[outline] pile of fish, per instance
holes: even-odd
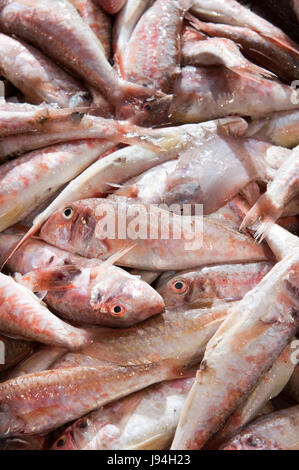
[[[238,0],[0,0],[0,74],[4,95],[0,100],[0,429],[0,449],[104,450],[171,449],[254,450],[299,449],[299,339],[299,198],[299,46],[282,30]],[[114,214],[117,227],[114,231],[104,223],[107,214]],[[179,238],[174,227],[184,227]],[[137,213],[138,224],[131,230]]]

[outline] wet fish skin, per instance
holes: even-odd
[[[7,102],[0,98],[0,137],[29,133],[42,132],[46,123],[56,121],[60,121],[69,117],[75,110],[70,108],[62,109],[57,109],[48,105],[32,105],[25,103],[13,103]]]
[[[111,20],[109,16],[99,7],[95,4],[97,3],[92,0],[69,0],[75,7],[79,12],[82,17],[94,32],[100,41],[105,51],[106,57],[110,59],[111,53],[111,46],[112,36],[111,38],[112,29]]]
[[[82,106],[87,107],[90,103],[90,99],[88,91],[76,80],[70,76],[36,49],[16,39],[0,33],[0,48],[1,52],[0,59],[0,69],[3,75],[20,90],[23,92],[28,101],[34,104],[39,104],[44,103],[55,104],[62,108],[74,107]]]
[[[78,353],[67,353],[65,357],[56,363],[55,367],[84,365],[98,365],[98,361],[112,362],[126,366],[159,362],[174,367],[175,363],[179,367],[188,367],[198,363],[201,359],[207,343],[223,321],[228,316],[231,305],[222,303],[212,308],[187,310],[186,308],[173,309],[167,310],[161,314],[148,319],[144,322],[126,329],[109,329],[95,333],[93,344],[84,348]],[[88,357],[88,363],[85,362]]]
[[[208,129],[201,136],[199,132],[205,128],[207,123],[203,123],[202,128],[198,124],[192,129],[199,134],[193,145],[188,146],[180,152],[177,159],[156,166],[128,181],[119,189],[114,192],[110,197],[122,196],[138,202],[153,204],[177,205],[179,209],[185,204],[203,204],[203,211],[204,215],[214,212],[231,200],[250,183],[257,180],[267,182],[272,180],[276,173],[276,168],[282,165],[291,152],[287,149],[272,146],[254,139],[246,139],[232,135],[228,136],[219,131],[211,129],[210,133]],[[191,133],[192,125],[178,127]],[[221,158],[215,158],[215,155],[221,155]]]
[[[267,255],[262,246],[256,246],[250,238],[226,227],[215,220],[202,218],[197,219],[203,224],[203,241],[200,234],[191,232],[192,228],[183,229],[181,239],[174,239],[172,230],[176,223],[183,225],[182,217],[154,206],[143,204],[127,202],[124,197],[115,199],[90,199],[76,202],[64,207],[51,216],[41,228],[40,237],[46,242],[63,249],[91,258],[99,258],[104,260],[120,249],[134,245],[133,249],[117,261],[117,265],[153,271],[183,270],[205,264],[233,261],[238,262],[267,260]],[[143,214],[142,220],[145,225],[146,233],[150,233],[150,226],[146,223],[150,209],[151,213],[151,220],[160,217],[164,222],[154,226],[151,221],[151,229],[157,228],[157,235],[152,239],[147,236],[132,240],[126,232],[126,239],[119,239],[115,237],[109,237],[103,238],[99,222],[101,218],[103,209],[112,213],[126,221],[126,228],[136,217],[136,211]],[[191,249],[185,247],[188,237],[201,242],[201,248]],[[70,208],[71,215],[66,221],[64,210]],[[169,231],[169,235],[166,240],[161,234]],[[194,227],[195,221],[190,219],[190,226]],[[169,215],[175,223],[169,223]],[[219,238],[219,230],[221,230],[221,238]],[[127,217],[128,209],[131,214]]]
[[[107,60],[102,45],[92,30],[85,23],[75,8],[68,0],[56,0],[54,9],[52,1],[48,0],[33,0],[29,2],[25,0],[2,0],[0,7],[0,27],[3,32],[16,35],[39,48],[56,62],[60,63],[76,75],[78,75],[98,90],[113,104],[119,108],[124,102],[139,99],[144,99],[153,95],[152,91],[121,81]],[[36,30],[40,31],[38,36]],[[71,23],[72,28],[68,27]]]
[[[183,65],[206,66],[214,66],[223,65],[234,72],[245,76],[250,74],[268,78],[275,77],[270,72],[254,64],[245,58],[242,54],[239,47],[234,42],[229,39],[223,38],[210,38],[203,40],[188,40],[183,43],[182,52],[182,57]]]
[[[65,354],[67,350],[59,347],[41,345],[35,352],[21,362],[15,367],[7,373],[5,377],[6,381],[14,378],[33,373],[45,370],[50,369],[52,364],[61,358]]]
[[[38,341],[47,344],[59,346],[69,349],[77,349],[87,344],[91,341],[91,337],[89,333],[83,330],[74,327],[64,322],[54,315],[43,305],[38,300],[36,296],[23,286],[15,282],[12,278],[1,273],[0,278],[1,318],[0,327],[0,331],[8,335],[33,341]]]
[[[7,264],[7,268],[12,272],[24,274],[18,281],[33,291],[46,291],[45,302],[62,317],[73,322],[114,327],[127,327],[139,322],[164,310],[164,302],[160,295],[146,282],[122,269],[110,264],[103,267],[101,261],[83,258],[56,248],[38,240],[31,239],[26,242],[22,248],[14,254]],[[0,257],[3,262],[11,250],[20,240],[19,236],[11,234],[0,234]],[[64,270],[74,265],[74,271],[69,273]],[[117,306],[121,310],[119,314],[114,313]]]
[[[19,377],[0,384],[0,437],[17,436],[21,434],[37,434],[47,432],[54,429],[110,402],[158,382],[165,380],[171,380],[180,376],[180,372],[158,363],[137,366],[125,367],[117,366],[113,367],[78,367],[44,371]]]
[[[187,365],[197,363],[203,355],[206,343],[216,331],[219,325],[228,314],[228,309],[226,303],[213,309],[202,309],[187,311],[170,311],[148,320],[142,324],[125,330],[106,330],[106,337],[100,330],[97,338],[94,334],[93,348],[85,348],[78,354],[68,354],[55,364],[55,369],[48,371],[22,376],[0,384],[0,434],[5,436],[46,432],[81,416],[110,402],[158,382],[184,377]]]
[[[27,154],[15,161],[9,162],[1,166],[0,173],[2,177],[0,185],[0,229],[1,231],[14,224],[29,213],[36,207],[64,184],[72,179],[100,157],[105,152],[115,144],[101,139],[88,139],[90,140],[75,141],[35,151]]]
[[[299,406],[295,406],[284,410],[278,411],[256,421],[247,427],[238,435],[233,438],[223,446],[221,450],[299,450],[299,444],[298,426],[299,420]]]
[[[114,25],[113,34],[113,38],[114,60],[117,65],[118,63],[118,58],[121,53],[128,43],[136,25],[144,12],[148,7],[151,4],[152,0],[127,0],[126,4],[116,17]]]
[[[173,122],[181,123],[200,122],[231,115],[236,115],[256,117],[262,117],[272,112],[292,110],[298,108],[297,97],[298,92],[291,87],[274,81],[247,75],[240,75],[222,67],[197,67],[188,66],[183,68],[174,86],[174,97],[170,102],[168,113]],[[244,92],[246,88],[246,99],[244,99]]]
[[[241,229],[254,225],[259,220],[259,226],[258,233],[261,240],[265,237],[265,235],[269,230],[270,225],[274,224],[279,219],[288,203],[297,196],[299,189],[299,148],[295,148],[282,166],[278,171],[272,183],[268,186],[267,190],[258,200],[247,214],[241,225]]]
[[[254,288],[271,269],[274,263],[266,262],[260,263],[238,264],[201,267],[196,270],[162,274],[156,284],[156,288],[165,301],[165,306],[169,308],[195,305],[205,307],[212,305],[220,301],[227,302],[241,300],[247,292]]]
[[[236,410],[228,419],[222,430],[217,433],[210,441],[209,448],[217,449],[226,442],[234,435],[239,434],[244,427],[255,419],[259,417],[267,403],[271,403],[270,401],[281,393],[294,371],[295,365],[292,359],[292,348],[290,343],[284,350],[277,360],[274,363],[271,369],[262,377],[260,382],[255,389],[241,405]],[[275,407],[274,409],[269,412],[275,411]]]
[[[272,24],[235,0],[228,0],[224,2],[220,0],[194,0],[191,9],[191,11],[202,19],[218,23],[246,27],[256,31],[268,40],[278,45],[282,48],[290,51],[294,53],[296,52],[297,46],[286,34],[277,27]]]
[[[248,137],[253,137],[268,142],[270,142],[275,145],[279,145],[284,147],[293,148],[299,144],[298,134],[299,124],[299,113],[296,109],[295,111],[290,111],[274,113],[264,118],[253,121],[249,123],[247,134]]]
[[[194,385],[191,390],[181,415],[172,449],[200,449],[207,441],[221,426],[232,412],[242,403],[257,384],[260,379],[270,368],[294,335],[299,324],[297,291],[299,283],[298,275],[299,259],[299,249],[282,260],[266,275],[258,286],[248,293],[238,305],[231,310],[231,314],[218,330],[208,345]]]
[[[156,0],[152,6],[145,12],[137,24],[123,53],[118,58],[118,65],[121,76],[126,79],[135,83],[144,84],[161,91],[170,94],[175,77],[178,72],[179,58],[179,36],[182,26],[185,8],[188,7],[186,0]]]
[[[52,446],[52,450],[110,450],[114,449],[121,450],[154,450],[163,449],[168,446],[174,433],[181,407],[195,379],[191,377],[155,385],[93,412],[77,421],[62,434]]]
[[[189,14],[188,13],[187,17],[194,28],[201,32],[213,37],[227,38],[242,46],[242,48],[247,57],[274,73],[287,83],[290,83],[294,80],[299,78],[299,72],[298,53],[290,53],[287,49],[281,48],[279,44],[275,44],[255,31],[247,27],[241,27],[224,24],[209,23],[201,21]]]
[[[112,15],[116,14],[117,13],[122,9],[125,4],[127,0],[96,0],[97,3],[108,13]]]

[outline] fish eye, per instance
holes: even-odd
[[[175,280],[171,285],[171,287],[172,291],[176,293],[181,294],[185,293],[188,289],[188,285],[185,281],[181,280]]]
[[[71,207],[66,207],[63,211],[63,217],[67,220],[71,219],[72,216],[74,212],[74,209]]]
[[[146,101],[146,103],[145,101],[142,105],[142,111],[150,112],[151,110],[152,109],[150,104]]]
[[[58,440],[56,444],[56,447],[60,447],[64,446],[65,442],[65,440],[61,438],[61,439]]]
[[[109,309],[111,315],[118,317],[122,317],[125,313],[125,307],[119,304],[113,304]]]

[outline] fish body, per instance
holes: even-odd
[[[126,0],[96,0],[97,3],[108,13],[112,15],[116,14],[117,13],[122,9],[126,2]]]
[[[38,300],[36,296],[23,286],[15,282],[11,277],[1,274],[0,279],[1,315],[0,330],[5,334],[43,343],[53,345],[74,349],[79,348],[87,344],[90,340],[89,334],[83,330],[74,327],[64,322],[54,315],[43,305]]]
[[[269,229],[269,225],[274,224],[283,213],[284,209],[290,201],[294,199],[297,195],[299,190],[299,148],[296,148],[286,160],[282,166],[278,171],[273,181],[268,187],[266,192],[261,196],[253,207],[247,214],[241,226],[242,229],[251,225],[259,221],[259,235],[263,231],[263,238]]]
[[[77,421],[62,434],[52,446],[52,450],[139,450],[152,450],[165,449],[170,443],[175,430],[180,410],[195,378],[190,377],[155,385],[93,412]]]
[[[110,264],[103,266],[100,260],[88,260],[76,255],[71,254],[40,241],[31,239],[26,242],[22,250],[17,251],[8,262],[7,267],[10,271],[25,274],[17,280],[34,292],[46,292],[45,302],[61,316],[73,322],[115,327],[123,327],[132,325],[164,310],[164,303],[161,297],[149,284],[121,269]],[[18,235],[6,234],[0,234],[0,257],[3,261],[20,239]],[[75,266],[73,271],[67,270],[71,266]]]
[[[246,398],[255,387],[260,379],[270,368],[293,337],[298,327],[299,318],[298,313],[298,285],[299,251],[298,249],[278,263],[263,279],[260,284],[247,294],[236,307],[231,310],[231,314],[218,330],[208,345],[195,382],[192,388],[182,412],[173,445],[173,449],[200,449],[211,436],[218,430],[228,417]]]
[[[77,10],[68,0],[55,0],[55,9],[51,0],[7,0],[1,2],[0,11],[0,29],[7,34],[14,34],[42,50],[44,53],[76,75],[78,75],[90,85],[97,89],[113,104],[118,106],[122,103],[135,97],[139,92],[139,97],[152,96],[152,92],[146,90],[133,84],[127,84],[120,80],[105,56],[104,48],[95,34],[84,21]]]
[[[166,307],[170,308],[182,306],[190,306],[194,305],[198,306],[206,307],[222,301],[227,302],[241,300],[245,295],[249,291],[256,286],[269,271],[273,267],[273,263],[265,263],[235,264],[203,267],[196,270],[178,272],[174,274],[172,273],[166,273],[162,274],[156,284],[156,289],[164,299]]]
[[[224,38],[229,39],[241,46],[246,56],[277,75],[286,83],[290,83],[294,80],[298,79],[299,75],[298,51],[290,51],[286,48],[282,47],[277,43],[270,41],[259,33],[247,27],[234,26],[226,24],[204,22],[193,17],[188,14],[187,16],[192,26],[202,33],[211,37]]]
[[[298,102],[297,91],[290,87],[277,82],[251,75],[241,76],[224,67],[199,67],[185,66],[182,70],[174,85],[174,95],[168,111],[172,121],[181,123],[200,122],[231,115],[236,115],[256,117],[262,117],[273,112],[292,110],[298,108]]]
[[[185,204],[203,204],[203,214],[209,214],[221,208],[234,197],[252,181],[258,180],[267,182],[272,180],[276,172],[276,168],[283,164],[290,151],[279,147],[275,147],[254,139],[245,139],[240,137],[223,135],[219,132],[207,132],[202,137],[197,139],[193,144],[188,146],[180,152],[177,159],[162,164],[148,170],[144,173],[126,182],[121,188],[114,192],[111,197],[120,196],[126,197],[138,202],[150,204],[157,204],[176,205],[180,208]]]
[[[115,199],[90,199],[77,202],[63,208],[51,216],[41,229],[40,236],[43,240],[58,247],[85,257],[105,259],[120,249],[134,245],[135,246],[116,263],[122,266],[153,271],[178,270],[188,269],[199,265],[230,261],[239,262],[264,260],[267,256],[262,246],[256,246],[250,238],[222,225],[218,221],[199,217],[195,219],[189,218],[190,225],[186,230],[184,217],[169,212],[154,206],[128,202],[123,198]],[[137,236],[130,231],[128,227],[133,227],[136,220],[143,224]],[[121,230],[126,233],[119,238],[119,228],[115,224],[116,219],[124,221]],[[102,230],[102,218],[105,224],[108,220],[110,233]],[[176,235],[175,229],[179,224],[182,228],[180,236]],[[189,239],[198,245],[187,245]],[[110,215],[103,219],[105,213]],[[199,227],[194,226],[197,220]]]
[[[167,93],[171,92],[173,82],[178,71],[179,59],[179,36],[182,26],[184,14],[184,1],[180,0],[156,0],[152,6],[145,12],[137,24],[123,53],[118,59],[118,64],[121,75],[126,79],[141,84],[145,84],[153,88]]]
[[[23,218],[58,189],[73,178],[80,173],[110,148],[114,145],[102,139],[75,141],[34,151],[23,156],[19,159],[8,162],[0,167],[0,172],[2,176],[0,186],[0,230],[3,230]]]
[[[0,69],[3,75],[20,90],[23,92],[28,101],[34,104],[46,103],[55,104],[63,108],[83,106],[88,106],[90,102],[88,91],[76,80],[70,76],[36,49],[24,43],[4,34],[0,34]]]
[[[109,58],[111,55],[111,35],[112,29],[111,20],[109,16],[99,7],[95,4],[97,3],[92,0],[69,0],[75,7],[79,12],[82,17],[94,32],[100,41],[104,49],[106,57]]]
[[[291,111],[275,113],[262,119],[252,121],[249,125],[247,135],[268,142],[285,147],[292,148],[299,144],[298,136],[299,120],[299,112],[295,110],[296,111]]]
[[[239,434],[234,437],[222,447],[222,450],[299,450],[299,444],[298,424],[299,416],[299,406],[295,406],[284,410],[278,411],[256,421],[247,427]]]

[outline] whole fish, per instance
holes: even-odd
[[[182,412],[172,447],[174,449],[200,449],[214,433],[218,431],[221,426],[233,411],[245,400],[248,395],[256,386],[261,377],[270,369],[283,350],[293,337],[299,325],[298,305],[299,267],[299,250],[295,249],[293,253],[286,257],[273,268],[254,289],[249,292],[236,306],[232,308],[229,316],[220,327],[208,345],[195,382],[190,392]]]
[[[295,111],[280,112],[269,115],[264,118],[256,120],[252,120],[249,124],[247,135],[249,137],[253,137],[257,139],[260,139],[273,144],[291,148],[299,145],[298,133],[299,127],[299,112],[295,110]]]
[[[225,2],[221,0],[194,0],[191,9],[194,14],[206,21],[212,21],[215,23],[222,23],[236,26],[247,27],[257,32],[270,41],[289,51],[299,53],[297,46],[285,33],[275,26],[246,7],[242,5],[236,0],[226,0]]]
[[[31,239],[26,242],[21,250],[17,251],[8,262],[7,267],[10,271],[24,274],[23,278],[18,275],[18,281],[34,292],[46,292],[45,302],[61,316],[73,322],[93,324],[115,327],[123,327],[132,325],[164,310],[164,302],[158,293],[146,282],[113,265],[110,259],[105,265],[98,260],[88,260],[56,248],[38,240]],[[19,235],[7,234],[0,234],[0,258],[2,262],[20,239]],[[68,271],[64,271],[71,265],[77,268],[76,272],[71,273],[71,278],[68,277]],[[71,288],[67,288],[68,280],[70,280]]]
[[[33,344],[26,341],[18,340],[6,337],[7,336],[0,335],[0,347],[1,355],[0,368],[0,372],[1,372],[12,367],[21,361],[33,351]]]
[[[154,150],[159,150],[168,149],[169,140],[166,134],[164,138],[164,130],[160,135],[158,130],[153,131],[149,129],[145,129],[138,126],[132,125],[125,121],[119,121],[112,119],[107,119],[100,116],[85,114],[86,109],[81,113],[80,108],[76,108],[73,113],[71,110],[60,110],[65,114],[55,121],[50,120],[44,123],[41,129],[34,133],[9,136],[0,141],[0,156],[2,159],[24,153],[27,151],[74,140],[93,139],[105,139],[113,141],[117,143],[120,142],[129,144],[136,143]],[[91,112],[97,112],[97,110],[91,110]]]
[[[236,115],[256,117],[261,117],[273,112],[290,110],[298,108],[298,91],[293,88],[275,81],[268,80],[261,77],[237,74],[224,67],[198,67],[186,66],[182,70],[174,86],[174,96],[167,111],[172,121],[181,123],[205,121],[230,115]]]
[[[14,224],[24,217],[59,188],[76,176],[96,160],[105,152],[115,144],[101,139],[88,139],[90,140],[75,141],[35,151],[27,154],[15,161],[8,162],[0,167],[1,180],[0,185],[0,231]]]
[[[44,371],[15,378],[0,384],[0,437],[7,437],[20,435],[45,433],[82,416],[91,411],[120,398],[153,384],[166,380],[172,380],[180,377],[181,372],[163,364],[154,363],[144,365],[124,367],[120,366],[76,367]]]
[[[102,45],[104,49],[106,57],[110,59],[111,53],[111,35],[112,29],[111,20],[109,16],[98,6],[97,6],[93,0],[68,0],[73,4],[84,20],[90,27],[98,38]]]
[[[212,66],[223,65],[232,71],[241,75],[255,75],[267,78],[273,77],[273,74],[266,70],[254,64],[243,56],[238,45],[229,39],[223,38],[211,38],[204,40],[189,40],[183,42],[182,55],[183,65],[206,66]]]
[[[0,288],[1,310],[0,331],[5,334],[34,341],[38,341],[47,344],[59,346],[69,349],[77,349],[87,344],[91,339],[89,333],[83,330],[74,327],[64,322],[50,312],[45,306],[41,304],[36,296],[25,287],[17,283],[10,277],[0,273]]]
[[[266,404],[275,397],[279,395],[288,382],[294,371],[295,366],[292,360],[292,348],[289,344],[274,363],[272,367],[262,378],[260,382],[254,390],[248,397],[236,410],[229,418],[225,424],[222,430],[217,433],[210,441],[208,446],[215,449],[220,447],[234,435],[239,433],[245,426],[259,416]]]
[[[226,24],[209,23],[201,21],[189,14],[185,15],[195,29],[212,37],[226,38],[231,40],[241,46],[246,56],[277,75],[286,82],[290,83],[294,80],[299,78],[299,59],[297,51],[290,51],[288,48],[282,47],[277,43],[271,41],[264,37],[259,33],[247,27],[233,26]]]
[[[290,156],[286,160],[282,166],[278,171],[272,183],[268,187],[266,192],[260,197],[256,203],[247,214],[241,225],[241,230],[259,221],[258,236],[262,240],[268,231],[270,225],[274,224],[282,214],[287,204],[298,195],[299,189],[299,147],[294,149]]]
[[[299,406],[295,406],[284,410],[278,411],[256,421],[252,424],[246,427],[241,433],[234,437],[222,447],[222,450],[299,450]]]
[[[27,100],[34,104],[46,103],[55,104],[63,108],[83,106],[88,106],[90,103],[90,98],[87,90],[76,80],[70,76],[35,48],[6,35],[0,33],[0,66],[1,74],[7,78],[17,88],[23,92]]]
[[[120,258],[117,262],[120,266],[156,271],[182,270],[206,264],[232,262],[260,261],[266,259],[267,255],[262,246],[257,246],[250,237],[241,234],[221,224],[215,220],[198,217],[194,218],[188,217],[189,225],[186,229],[186,217],[171,213],[158,207],[144,204],[127,202],[125,198],[115,199],[92,199],[82,200],[65,206],[50,217],[41,229],[40,236],[43,240],[58,247],[88,258],[98,258],[105,260],[120,249],[134,245],[133,249]],[[107,222],[111,233],[103,228]],[[122,225],[116,225],[115,221],[121,221]],[[180,227],[179,234],[175,227]],[[120,229],[122,234],[119,239]]]
[[[118,57],[122,52],[124,48],[126,48],[132,34],[136,25],[144,12],[152,2],[152,0],[127,0],[125,5],[116,17],[114,25],[113,34],[114,61],[118,64]]]
[[[122,9],[125,4],[127,0],[96,0],[97,3],[108,13],[113,15],[117,13]]]
[[[55,363],[54,367],[59,368],[67,366],[72,367],[82,365],[96,366],[104,362],[120,364],[124,366],[146,364],[157,362],[174,367],[188,367],[198,363],[201,359],[207,343],[228,315],[230,306],[226,303],[222,303],[212,308],[187,310],[183,308],[168,310],[158,315],[148,319],[142,323],[126,329],[112,329],[100,330],[99,334],[95,333],[93,344],[82,349],[77,353],[68,353],[60,360]]]
[[[208,307],[220,301],[227,302],[241,300],[247,292],[254,288],[271,269],[274,263],[266,262],[261,263],[240,264],[222,265],[198,268],[197,270],[186,271],[174,273],[166,273],[162,274],[156,284],[156,288],[164,300],[166,307],[170,308],[184,306]]]
[[[15,103],[7,102],[0,98],[0,137],[2,137],[30,132],[34,133],[42,131],[46,123],[65,119],[72,115],[75,110],[67,108],[68,109],[59,109],[46,105],[32,105],[25,103]]]
[[[172,91],[172,86],[179,69],[179,37],[184,16],[185,9],[189,7],[192,1],[187,0],[156,0],[154,3],[143,15],[136,26],[123,53],[118,58],[118,65],[121,76],[126,79],[135,83],[144,84],[158,90],[168,93]]]
[[[163,383],[155,385],[95,411],[77,421],[60,435],[53,445],[52,450],[140,450],[152,450],[165,449],[171,442],[177,423],[179,414],[187,395],[194,381],[193,377]]]
[[[37,47],[50,57],[97,89],[113,104],[118,107],[127,101],[153,96],[153,92],[131,83],[127,83],[120,80],[107,59],[102,45],[95,34],[84,21],[74,6],[68,0],[55,0],[55,9],[52,0],[1,0],[0,7],[0,29],[7,34],[14,34]]]

